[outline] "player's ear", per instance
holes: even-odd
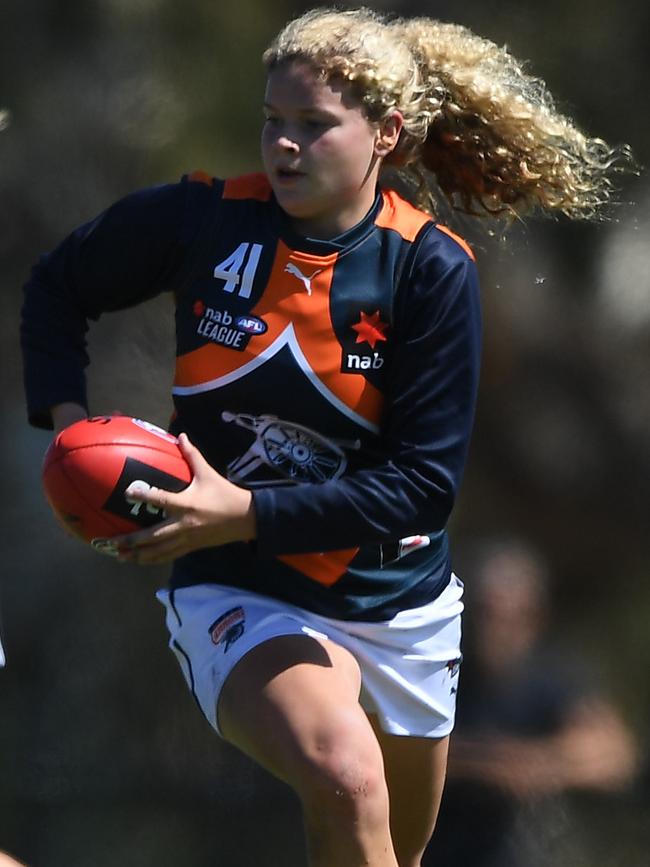
[[[383,158],[393,151],[397,145],[401,131],[403,127],[403,115],[395,109],[390,115],[381,122],[377,131],[374,150],[376,155]]]

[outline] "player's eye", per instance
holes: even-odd
[[[304,123],[309,126],[314,127],[324,127],[332,125],[332,121],[329,117],[318,114],[311,114],[304,117]]]
[[[336,119],[328,115],[313,114],[305,117],[302,122],[307,129],[314,131],[325,131],[339,124]]]

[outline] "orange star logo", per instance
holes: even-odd
[[[357,337],[355,343],[367,342],[373,350],[378,341],[386,341],[385,331],[389,328],[388,323],[382,322],[380,318],[380,313],[378,309],[372,316],[360,311],[360,321],[350,327],[357,332]]]

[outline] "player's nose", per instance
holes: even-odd
[[[281,134],[276,140],[276,147],[279,151],[284,152],[296,153],[300,150],[300,146],[296,139],[285,134]]]

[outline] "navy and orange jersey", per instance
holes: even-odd
[[[296,235],[263,174],[218,181],[199,172],[173,184],[133,193],[75,232],[36,265],[26,288],[22,330],[28,410],[32,424],[50,427],[49,407],[66,400],[85,404],[86,320],[139,303],[164,291],[175,294],[177,352],[173,391],[176,413],[171,430],[185,432],[218,472],[254,493],[257,540],[193,552],[174,563],[172,586],[215,581],[275,596],[326,615],[346,619],[381,620],[434,598],[449,581],[450,559],[445,529],[463,472],[476,399],[480,346],[480,314],[475,264],[468,245],[389,190],[378,192],[373,208],[357,226],[331,241]]]

